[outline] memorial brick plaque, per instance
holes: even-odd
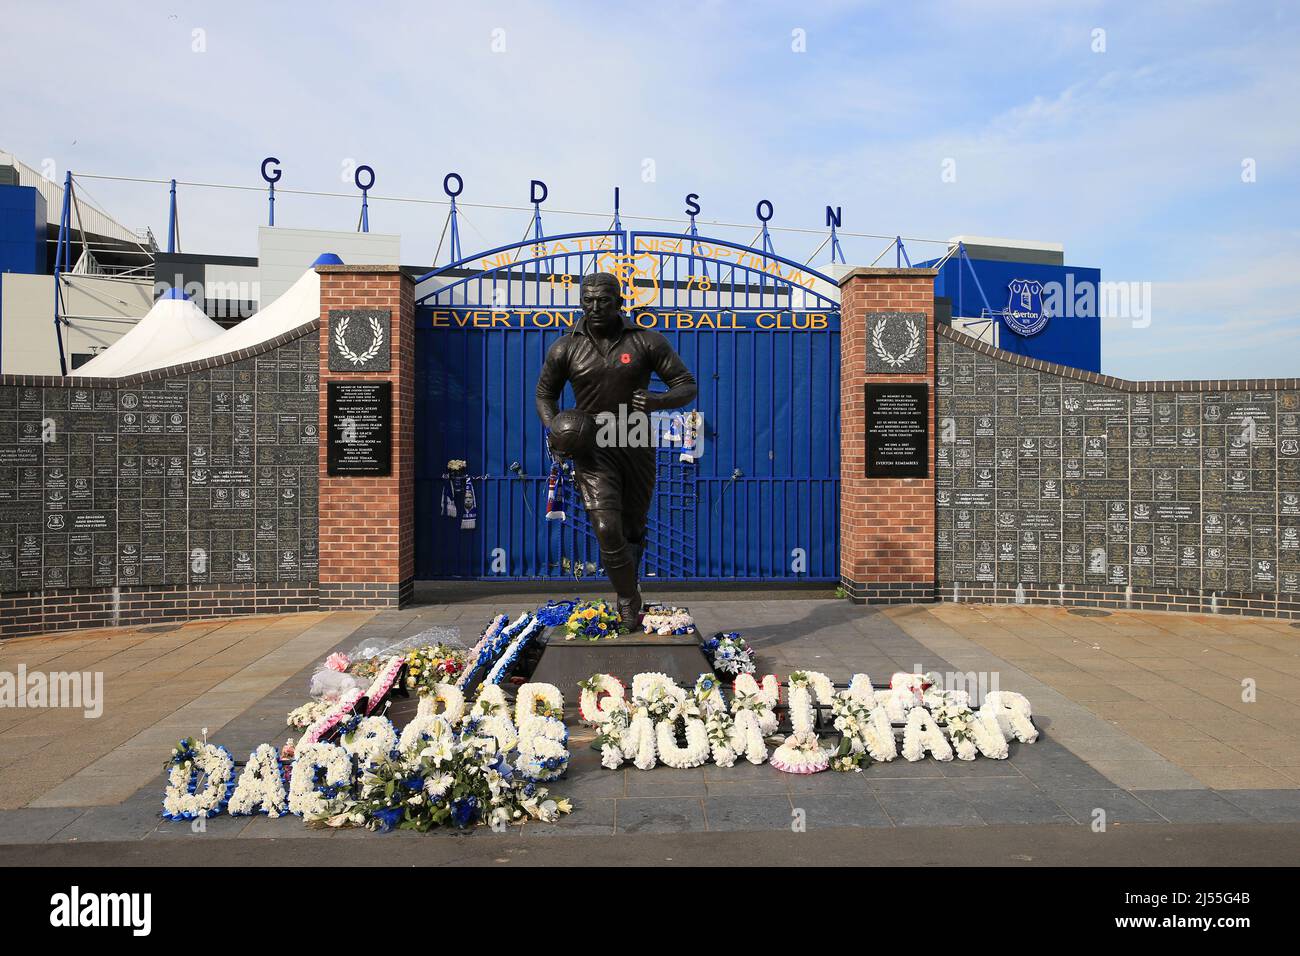
[[[928,384],[888,384],[868,383],[866,387],[866,477],[871,478],[925,478],[929,475],[928,430]]]
[[[391,382],[349,382],[327,382],[327,467],[329,476],[387,476],[391,474],[392,421],[391,404]]]

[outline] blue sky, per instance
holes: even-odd
[[[41,4],[6,0],[0,46],[0,144],[32,165],[84,173],[258,185],[258,163],[271,153],[283,160],[286,188],[347,192],[348,164],[367,163],[377,170],[376,195],[437,198],[446,171],[464,175],[466,202],[521,204],[534,176],[549,183],[552,209],[608,210],[614,184],[622,187],[625,214],[681,216],[686,192],[700,193],[704,219],[749,223],[758,198],[774,202],[774,226],[821,227],[826,203],[843,206],[845,230],[941,239],[961,233],[1063,241],[1068,263],[1101,267],[1104,279],[1152,283],[1152,323],[1144,329],[1118,319],[1104,327],[1103,369],[1130,378],[1300,375],[1300,12],[1286,2],[1082,3],[582,3],[254,4],[226,3]],[[251,255],[266,205],[258,194],[189,188],[180,196],[185,251]],[[375,202],[371,229],[401,233],[406,263],[430,261],[446,214],[442,206]],[[124,222],[165,233],[166,193],[163,187],[86,180],[83,188]],[[356,201],[285,196],[277,206],[278,224],[328,228],[355,227]],[[513,240],[527,224],[523,213],[467,210],[466,250]],[[804,260],[821,241],[815,235],[776,233],[778,252]],[[882,250],[878,239],[845,239],[850,262],[869,262]],[[593,222],[547,212],[548,229]],[[1245,160],[1254,160],[1255,182],[1241,181]],[[793,50],[796,29],[806,37],[806,52]],[[914,259],[938,247],[914,244]],[[951,159],[956,182],[940,177]]]

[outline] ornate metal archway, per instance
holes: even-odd
[[[599,553],[578,502],[568,501],[569,520],[559,527],[543,518],[547,468],[543,432],[532,410],[532,390],[545,350],[580,317],[579,286],[582,275],[603,270],[620,276],[632,321],[666,334],[700,380],[699,410],[705,419],[705,454],[697,462],[682,461],[679,448],[660,448],[657,502],[650,519],[644,576],[677,579],[836,579],[838,530],[839,286],[828,276],[776,253],[765,228],[759,248],[699,234],[693,225],[684,233],[614,229],[544,235],[537,211],[529,238],[459,258],[417,279],[417,577],[535,579],[596,573]],[[452,458],[467,460],[480,516],[471,532],[440,515],[445,463]]]

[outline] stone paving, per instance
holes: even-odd
[[[943,605],[874,610],[826,599],[768,599],[758,593],[663,596],[690,604],[702,632],[740,629],[759,651],[760,671],[784,675],[799,667],[821,670],[840,682],[863,670],[882,682],[895,670],[985,673],[1032,700],[1041,740],[1031,745],[1012,744],[1011,759],[877,764],[860,774],[785,775],[767,766],[604,770],[584,728],[573,728],[571,770],[553,791],[571,797],[578,809],[558,824],[511,829],[510,837],[725,831],[787,832],[799,820],[811,831],[922,827],[1075,826],[1090,824],[1104,808],[1108,824],[1300,824],[1299,732],[1282,717],[1300,701],[1300,634],[1283,622],[1123,612],[1097,619],[1050,608]],[[306,699],[307,678],[323,655],[373,637],[398,638],[438,625],[459,626],[470,641],[494,611],[516,612],[540,603],[534,595],[505,595],[384,612],[317,614],[192,623],[163,633],[122,630],[16,640],[0,646],[0,669],[105,669],[107,704],[98,721],[63,711],[0,711],[0,806],[0,844],[197,839],[192,825],[159,821],[163,763],[174,739],[204,727],[241,759],[259,742],[283,743],[286,712]],[[343,840],[377,838],[364,831],[311,831],[292,819],[220,817],[207,822],[204,838]],[[1254,679],[1258,699],[1243,704],[1241,681]],[[451,834],[402,834],[401,838],[438,839]]]
[[[887,616],[924,645],[964,670],[1000,670],[1005,687],[1023,691],[1039,709],[1055,711],[1053,737],[1120,785],[1136,788],[1201,786],[1222,789],[1293,789],[1300,785],[1300,729],[1295,716],[1300,697],[1300,632],[1291,622],[1268,619],[1134,612],[1085,617],[1060,608],[1005,605],[947,605],[893,609]],[[1098,733],[1100,723],[1119,731],[1128,740]],[[1248,681],[1254,692],[1251,701],[1242,696]]]

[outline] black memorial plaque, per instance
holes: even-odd
[[[929,473],[928,425],[928,384],[881,384],[871,383],[866,385],[866,478],[926,478]]]
[[[389,476],[391,471],[392,425],[391,397],[391,382],[327,382],[327,468],[329,476]]]

